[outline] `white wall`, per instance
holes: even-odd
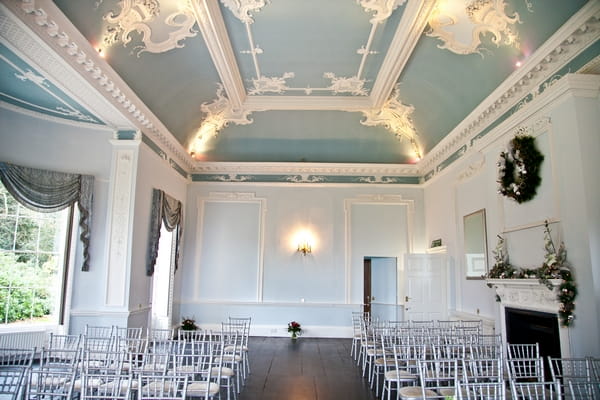
[[[365,256],[385,256],[401,258],[410,248],[424,249],[423,197],[421,188],[364,185],[234,184],[192,183],[189,187],[187,202],[185,257],[176,292],[180,294],[180,316],[193,316],[202,326],[215,326],[230,316],[253,316],[253,334],[286,335],[286,324],[295,319],[302,324],[309,336],[346,336],[351,334],[351,311],[360,310],[362,302],[362,261]],[[295,232],[306,228],[314,234],[313,252],[305,256],[296,251]]]
[[[129,280],[129,326],[147,326],[150,310],[152,293],[151,288],[152,278],[146,276],[147,248],[149,237],[149,228],[151,213],[151,206],[152,192],[154,188],[159,189],[182,202],[185,210],[187,180],[175,171],[166,160],[160,157],[142,142],[139,149],[135,193],[133,235],[131,261],[131,270]],[[188,234],[185,229],[193,229],[193,227],[184,225],[184,235]],[[182,251],[182,258],[186,256]]]
[[[598,97],[599,80],[595,77],[569,75],[524,108],[493,130],[482,140],[469,149],[465,156],[425,186],[425,216],[427,223],[427,237],[433,238],[441,237],[448,246],[449,253],[456,261],[456,312],[477,315],[494,319],[498,329],[500,317],[494,291],[488,288],[483,280],[466,280],[463,256],[462,216],[481,208],[486,208],[487,224],[488,256],[491,265],[494,261],[492,253],[500,233],[505,237],[511,264],[534,269],[542,265],[544,253],[543,226],[538,224],[547,219],[558,221],[551,226],[555,244],[564,240],[579,290],[575,311],[576,319],[574,326],[569,329],[571,356],[600,355],[600,338],[599,263],[600,193],[597,172],[600,168],[599,102]],[[545,157],[541,170],[542,183],[535,198],[527,203],[519,204],[498,194],[497,163],[500,154],[519,127],[527,127],[536,137],[536,145]]]
[[[109,142],[112,132],[98,127],[85,127],[53,122],[0,108],[0,160],[30,167],[48,169],[67,172],[95,175],[90,254],[90,269],[87,273],[80,270],[82,259],[82,247],[80,241],[76,242],[77,250],[73,273],[73,288],[71,302],[71,331],[78,331],[81,327],[80,319],[92,313],[97,314],[103,310],[104,293],[106,289],[106,260],[105,256],[106,216],[109,187],[111,148]]]

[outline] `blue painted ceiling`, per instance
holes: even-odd
[[[586,0],[446,0],[438,2],[410,0],[274,0],[268,1],[198,0],[54,0],[55,4],[75,30],[79,31],[176,139],[198,161],[365,163],[404,164],[417,162],[417,152],[422,157],[429,152],[515,71],[517,61],[524,62],[572,16],[586,4]],[[10,48],[0,45],[1,101],[66,118],[102,124],[100,119],[64,94],[49,81],[35,78],[44,75],[16,56]],[[476,36],[482,42],[466,55],[443,47],[442,39],[427,34],[433,27],[429,18],[445,6],[444,1],[457,2],[471,11],[474,20],[479,9],[493,5],[504,14],[507,31],[519,36],[515,43],[493,43],[494,33],[488,29]],[[366,111],[380,109],[391,95],[397,99],[415,136],[395,135],[387,124],[365,125]],[[211,115],[206,106],[216,104],[219,99],[224,100],[236,117],[225,118],[225,125],[205,136],[202,146],[196,147],[199,130]],[[189,27],[175,45],[154,51],[150,46],[165,40],[187,22]],[[256,78],[264,78],[265,86],[260,86]],[[217,93],[222,84],[224,88],[222,97]],[[169,14],[177,15],[171,20],[165,20]],[[108,44],[107,38],[119,39]],[[246,4],[248,9],[235,9]],[[117,35],[129,30],[126,36]]]

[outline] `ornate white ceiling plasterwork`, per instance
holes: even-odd
[[[182,41],[187,38],[196,36],[197,32],[192,28],[196,21],[190,3],[186,0],[183,6],[177,8],[165,16],[161,25],[173,28],[168,34],[167,38],[156,43],[153,39],[152,24],[162,11],[158,0],[121,0],[118,4],[122,9],[116,13],[112,11],[103,17],[110,25],[106,28],[106,32],[103,38],[103,44],[111,46],[120,41],[126,46],[132,40],[131,33],[137,31],[141,36],[144,45],[137,46],[138,54],[142,52],[161,53],[176,48],[184,47]]]
[[[521,22],[517,13],[511,16],[507,15],[505,10],[507,3],[503,0],[472,0],[465,4],[465,0],[445,0],[438,3],[429,21],[429,28],[426,32],[427,35],[441,40],[444,43],[437,46],[442,49],[447,49],[455,53],[464,55],[475,53],[481,54],[481,36],[490,33],[492,42],[497,46],[504,45],[518,45],[518,33],[513,29],[512,25]]]
[[[301,163],[244,163],[222,162],[203,162],[196,165],[193,170],[194,173],[210,174],[261,174],[265,175],[274,174],[299,175],[326,175],[330,176],[337,175],[409,176],[418,176],[418,169],[416,165],[387,165],[343,164]]]
[[[77,93],[74,97],[86,108],[92,110],[108,124],[118,129],[138,128],[163,145],[180,164],[191,170],[193,162],[182,146],[111,68],[99,56],[89,43],[72,25],[53,2],[43,2],[41,6],[34,0],[14,0],[0,3],[0,11],[5,4],[10,10],[9,14],[14,13],[19,24],[24,24],[36,34],[27,33],[20,25],[17,30],[11,29],[8,36],[1,35],[6,38],[17,32],[15,49],[28,49],[27,56],[44,69],[50,78],[68,88],[69,93]],[[31,52],[32,48],[40,52]],[[10,15],[6,20],[13,20]]]
[[[399,84],[397,85],[392,94],[388,100],[381,109],[375,109],[363,111],[365,117],[360,123],[367,126],[376,126],[381,125],[393,133],[399,139],[406,139],[410,142],[417,157],[420,159],[422,155],[417,140],[418,136],[410,116],[414,110],[412,106],[403,104],[400,100]]]
[[[111,104],[103,98],[94,95],[94,90],[83,78],[75,77],[70,66],[56,55],[29,30],[25,26],[11,11],[0,4],[0,36],[8,47],[15,51],[31,65],[51,77],[56,85],[71,97],[75,99],[87,109],[92,110],[97,117],[104,122],[110,124],[114,127],[121,127],[129,125],[129,121],[121,116]],[[24,74],[24,76],[32,78],[39,86],[46,77],[33,78],[31,74]],[[39,16],[39,24],[43,25],[43,17]],[[72,107],[68,107],[67,114],[73,111]]]
[[[462,147],[468,144],[471,139],[485,128],[492,122],[510,110],[528,96],[534,96],[545,81],[556,75],[557,71],[575,57],[592,43],[600,38],[600,2],[589,2],[579,11],[525,62],[523,66],[517,70],[485,100],[430,152],[419,163],[419,168],[423,175],[434,169],[436,164],[445,159]]]
[[[194,156],[204,151],[206,147],[207,141],[214,137],[225,127],[231,122],[240,125],[251,124],[253,120],[249,119],[250,111],[240,108],[236,109],[225,95],[223,86],[219,84],[216,92],[217,98],[210,103],[203,103],[201,106],[201,111],[206,114],[194,141],[191,145],[190,153]]]

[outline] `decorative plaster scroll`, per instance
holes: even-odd
[[[250,24],[254,22],[252,17],[251,12],[259,12],[261,8],[265,6],[267,2],[266,0],[220,0],[233,14],[237,18],[244,23]]]
[[[132,40],[131,33],[136,30],[140,35],[144,44],[137,47],[138,55],[143,52],[160,53],[185,46],[181,42],[187,38],[196,36],[197,32],[192,28],[196,21],[191,5],[186,1],[184,6],[169,14],[164,19],[164,25],[175,29],[168,33],[168,39],[156,42],[152,39],[153,33],[150,25],[161,13],[161,6],[158,0],[122,0],[118,4],[121,8],[120,12],[111,12],[105,15],[104,19],[110,24],[103,38],[104,45],[111,46],[119,41],[125,46]]]
[[[421,171],[428,171],[435,169],[435,165],[446,158],[470,140],[479,139],[487,133],[486,128],[494,121],[506,113],[515,112],[517,103],[521,102],[520,110],[531,103],[521,101],[539,90],[540,86],[553,77],[560,68],[566,65],[598,38],[600,30],[600,2],[590,2],[577,13],[550,39],[515,73],[509,77],[505,83],[500,86],[475,110],[445,138],[418,164]]]
[[[478,153],[478,159],[472,163],[464,170],[458,175],[458,181],[462,181],[467,179],[478,174],[478,173],[482,171],[483,167],[485,164],[485,157],[482,153]]]
[[[374,12],[373,17],[368,21],[372,24],[378,24],[384,22],[392,13],[396,8],[404,4],[407,0],[357,0],[367,13]]]
[[[248,91],[250,95],[262,94],[266,92],[276,93],[280,94],[284,92],[288,87],[286,84],[286,79],[292,78],[295,76],[293,72],[285,72],[282,77],[269,77],[261,76],[260,78],[254,79],[252,81],[254,87]]]
[[[421,153],[418,146],[417,139],[418,135],[414,127],[410,116],[414,110],[414,106],[405,105],[400,101],[399,84],[397,84],[390,98],[385,103],[381,109],[375,109],[363,111],[365,117],[360,123],[367,126],[375,126],[382,125],[400,139],[405,138],[410,141],[416,154],[420,159]]]
[[[426,32],[427,36],[436,37],[444,43],[437,46],[442,49],[447,49],[455,53],[464,55],[475,53],[481,54],[481,39],[483,35],[491,34],[491,40],[496,46],[505,45],[518,45],[518,34],[511,26],[520,21],[518,13],[508,16],[505,11],[506,4],[505,0],[472,0],[465,5],[464,0],[450,0],[446,3],[438,3],[429,20],[429,28]],[[458,37],[466,33],[467,39]]]
[[[554,286],[554,290],[550,290],[544,285],[539,283],[538,279],[493,279],[486,281],[493,286],[502,304],[506,307],[510,307],[549,312],[557,314],[560,306],[557,300],[557,290],[560,280],[551,280]]]
[[[35,0],[19,0],[5,3],[29,27],[34,30],[45,43],[41,46],[38,39],[32,40],[19,25],[12,23],[0,24],[0,31],[5,39],[9,35],[11,43],[19,49],[28,49],[27,56],[33,59],[37,64],[45,66],[45,71],[73,93],[77,93],[102,119],[117,127],[124,127],[133,124],[160,142],[188,168],[193,169],[193,161],[173,136],[109,66],[102,60],[87,41],[77,41],[80,34],[70,25],[61,26],[55,20],[62,12],[51,2],[44,2],[40,7]],[[64,61],[46,49],[49,44]],[[81,80],[73,77],[72,68],[81,76]],[[97,89],[102,89],[103,96],[98,95]],[[35,49],[35,53],[31,53],[30,49]],[[6,21],[13,21],[9,16]],[[10,31],[5,32],[9,27]]]
[[[356,76],[348,78],[340,77],[336,77],[334,73],[328,72],[323,75],[326,78],[331,79],[332,83],[327,89],[328,89],[334,92],[334,94],[343,93],[350,93],[356,96],[367,96],[368,94],[367,90],[363,87],[366,81],[365,79],[360,79]]]
[[[240,125],[251,124],[253,120],[249,119],[250,111],[242,109],[234,109],[228,98],[224,94],[224,90],[223,86],[219,84],[216,92],[217,98],[211,103],[203,103],[201,106],[201,111],[207,114],[200,127],[197,134],[196,139],[191,148],[192,155],[202,152],[206,146],[206,142],[211,138],[216,136],[219,132],[231,122]]]

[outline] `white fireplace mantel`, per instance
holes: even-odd
[[[492,285],[500,299],[504,307],[511,307],[551,313],[558,314],[560,304],[557,299],[557,288],[562,280],[556,279],[550,280],[554,287],[552,291],[548,287],[540,283],[538,279],[488,279],[487,283]]]
[[[529,310],[550,313],[558,315],[560,303],[557,299],[558,286],[562,283],[560,279],[554,279],[550,280],[554,288],[551,290],[537,279],[487,279],[486,282],[494,288],[500,301],[501,329],[503,339],[506,341],[506,331],[505,308],[512,308]],[[559,331],[561,346],[561,353],[562,357],[570,357],[569,329],[562,326],[559,322]]]

